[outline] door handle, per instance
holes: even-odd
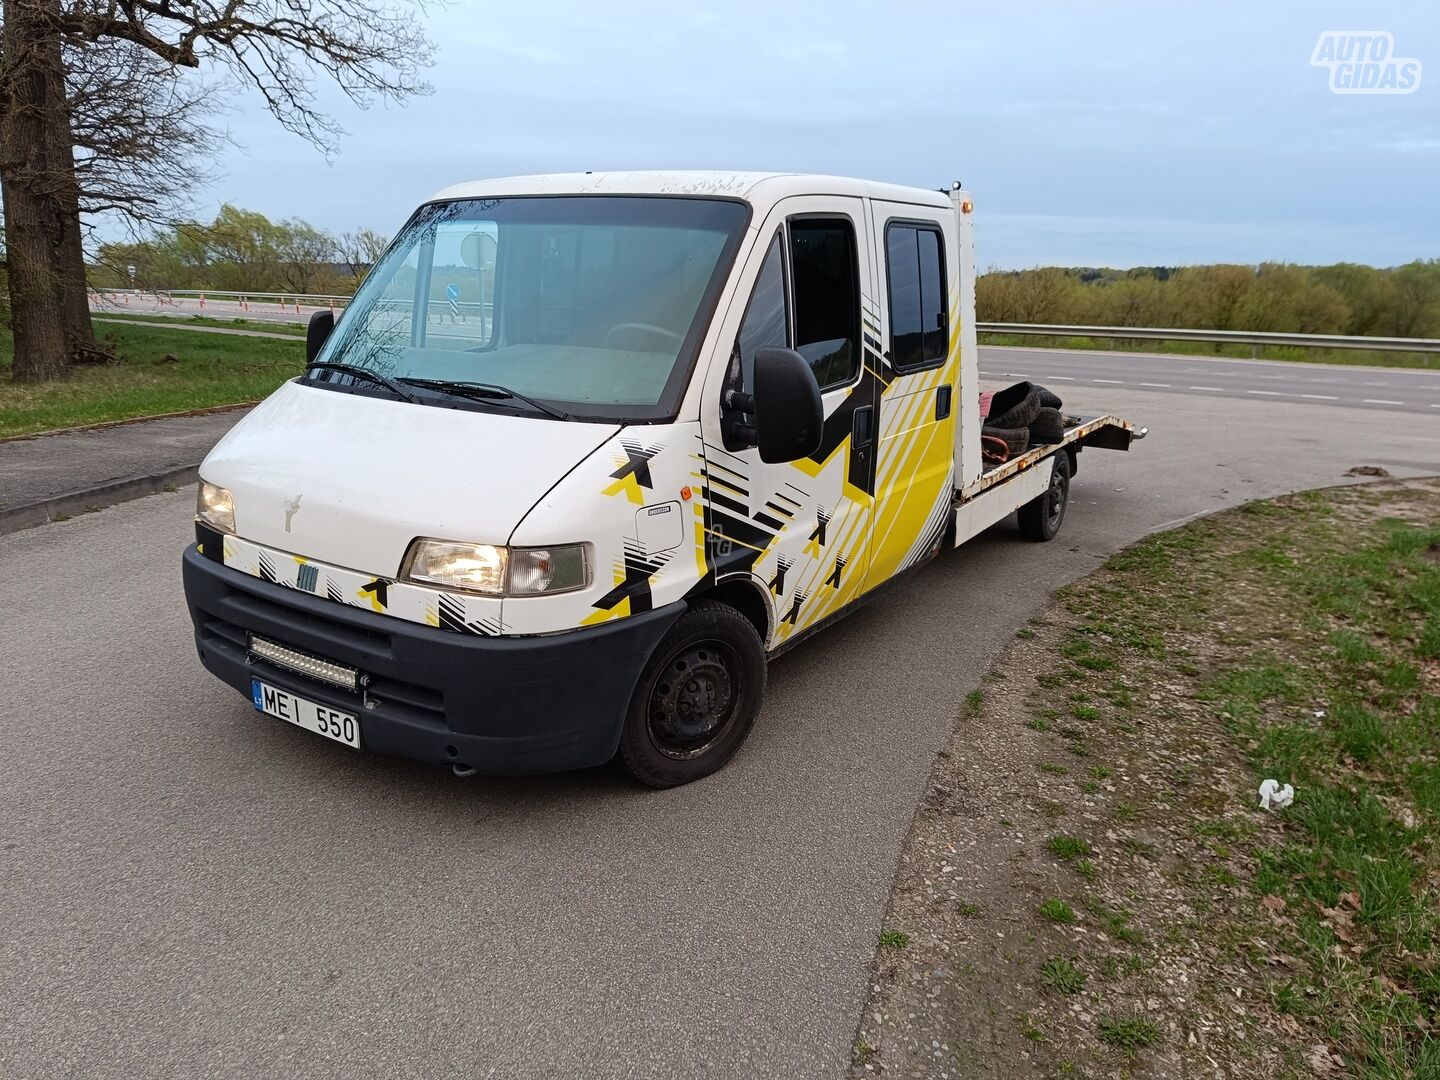
[[[948,384],[940,386],[937,390],[935,416],[937,422],[950,416],[952,399],[952,387]]]
[[[867,405],[856,409],[853,415],[852,432],[852,448],[857,450],[867,448],[873,441],[873,406]]]

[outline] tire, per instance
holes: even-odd
[[[1003,406],[1006,402],[1000,401],[1002,394],[1008,395],[1010,391],[1003,391],[992,399],[991,414],[987,419],[987,423],[1003,428],[1024,428],[1029,426],[1041,409],[1039,389],[1031,387],[1020,401],[1001,411],[997,411],[997,400]],[[1020,387],[1029,387],[1029,383],[1021,383],[1009,389],[1014,390]]]
[[[1042,386],[1035,387],[1039,393],[1040,404],[1042,408],[1061,409],[1063,405],[1062,399],[1057,395],[1048,389]]]
[[[1062,415],[1058,409],[1046,407],[1040,409],[1036,417],[1029,426],[1030,441],[1032,445],[1060,443],[1064,435],[1064,424]]]
[[[1055,453],[1052,459],[1053,463],[1050,484],[1045,492],[1019,509],[1018,518],[1020,533],[1027,539],[1039,542],[1051,541],[1059,532],[1066,513],[1071,474],[1069,455],[1064,453]]]
[[[1000,439],[1007,445],[1011,458],[1023,452],[1029,447],[1029,432],[1027,428],[1003,428],[986,425],[982,429],[982,435]]]
[[[1024,402],[1030,395],[1031,383],[1012,383],[1003,390],[997,390],[991,396],[991,409],[986,417],[986,422],[993,422]],[[1014,428],[1024,428],[1024,423],[1011,423],[1011,425],[998,425]]]
[[[766,678],[764,646],[753,624],[736,609],[716,601],[696,600],[660,641],[640,677],[623,725],[617,756],[626,771],[640,783],[659,789],[690,783],[716,771],[732,757],[748,735],[763,701]]]

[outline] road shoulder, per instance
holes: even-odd
[[[1440,693],[1440,483],[1432,479],[1337,489],[1251,504],[1146,540],[1067,589],[1023,630],[961,709],[950,744],[940,753],[903,851],[855,1047],[851,1076],[1418,1075],[1440,1064],[1440,1044],[1430,1034],[1440,1002],[1434,938],[1436,850]],[[1295,805],[1268,813],[1256,805],[1261,775],[1295,784]]]

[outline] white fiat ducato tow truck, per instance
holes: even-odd
[[[975,264],[971,196],[822,176],[718,173],[584,173],[468,183],[442,191],[416,211],[337,322],[323,310],[309,324],[307,369],[243,418],[202,463],[195,543],[183,555],[184,587],[203,665],[266,712],[346,745],[449,765],[459,772],[552,772],[618,760],[644,784],[674,786],[714,772],[737,751],[761,708],[768,659],[814,633],[899,576],[1019,510],[1021,533],[1045,541],[1059,530],[1081,447],[1125,449],[1140,435],[1123,419],[1066,417],[1054,438],[995,465],[983,458],[974,307]]]

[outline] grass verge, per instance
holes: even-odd
[[[10,381],[12,342],[8,332],[0,336],[0,438],[37,433],[54,429],[232,404],[261,399],[304,368],[304,343],[147,327],[98,324],[104,338],[113,345],[118,363],[77,368],[62,382],[21,386]]]
[[[1232,344],[1212,344],[1178,341],[1173,342],[1136,339],[1122,339],[981,333],[978,344],[1086,351],[1110,351],[1173,354],[1179,356],[1192,356],[1289,361],[1355,366],[1397,367],[1440,370],[1440,355],[1379,350],[1324,349],[1281,346],[1252,346]]]
[[[1001,659],[978,714],[963,713],[912,828],[885,923],[917,941],[903,954],[879,956],[860,1034],[871,1051],[851,1075],[1048,1076],[1242,1076],[1440,1080],[1440,480],[1421,480],[1330,490],[1257,503],[1146,540],[1062,592]],[[1091,749],[1086,768],[1067,773],[1040,768],[1076,739]],[[1293,805],[1263,811],[1257,792],[1266,777],[1294,787]],[[1078,699],[1089,703],[1053,724],[1034,725]]]
[[[108,324],[130,322],[143,323],[164,322],[211,327],[222,329],[238,329],[283,334],[304,339],[307,328],[304,324],[249,319],[241,317],[231,318],[216,318],[208,316],[105,311],[95,313],[97,333],[103,333]]]

